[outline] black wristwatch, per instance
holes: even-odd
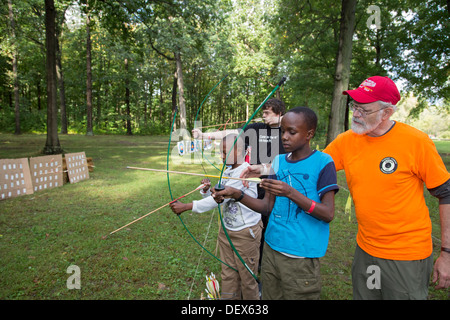
[[[241,194],[239,198],[234,201],[238,202],[241,201],[243,198],[245,194],[243,190],[241,190]]]

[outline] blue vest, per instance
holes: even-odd
[[[284,253],[309,258],[318,258],[324,256],[328,245],[329,233],[329,223],[319,220],[308,214],[287,197],[283,197],[277,196],[269,220],[265,235],[265,240],[272,249]],[[289,160],[287,154],[280,155],[275,158],[272,166],[276,175],[276,179],[285,182],[310,199],[320,203],[321,195],[331,190],[338,189],[336,179],[336,174],[334,164],[332,159],[329,155],[316,150],[307,158],[294,162]],[[334,178],[332,173],[325,177],[331,170],[329,165],[326,171],[324,169],[331,161],[334,172]]]

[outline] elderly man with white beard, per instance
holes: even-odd
[[[331,155],[335,163],[337,171],[344,170],[354,203],[358,225],[357,242],[352,269],[353,299],[427,299],[430,276],[433,270],[431,223],[428,209],[425,202],[423,187],[424,183],[432,195],[439,198],[439,209],[441,225],[441,253],[434,266],[433,281],[438,283],[436,288],[448,288],[450,283],[450,176],[434,144],[425,133],[405,124],[390,119],[400,98],[400,94],[394,82],[387,77],[375,76],[367,79],[356,89],[342,92],[352,98],[351,107],[353,113],[351,130],[341,134],[323,150]]]
[[[352,268],[353,299],[427,299],[431,273],[433,272],[432,282],[437,282],[436,289],[450,288],[450,176],[432,140],[424,133],[408,125],[390,119],[395,111],[395,106],[401,99],[400,94],[394,82],[387,77],[375,76],[367,79],[356,89],[342,92],[352,98],[351,107],[353,112],[351,129],[339,135],[323,151],[332,156],[337,171],[344,170],[350,192],[354,202],[358,228],[355,253]],[[424,183],[432,195],[438,198],[441,229],[441,253],[433,265],[433,245],[431,235],[432,229],[430,215],[424,196]],[[266,167],[259,165],[248,166],[241,174],[241,178],[256,177],[267,171]]]

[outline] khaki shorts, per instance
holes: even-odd
[[[290,258],[274,250],[264,242],[264,246],[261,270],[262,296],[262,300],[316,300],[320,298],[321,287],[320,264],[318,258]]]
[[[238,271],[237,272],[222,263],[222,268],[221,277],[222,281],[221,286],[221,298],[225,300],[239,299],[250,300],[259,300],[260,297],[258,284],[252,275],[245,267],[232,249],[221,225],[218,238],[221,260]],[[256,225],[237,231],[228,230],[227,232],[235,248],[241,257],[253,273],[257,274],[258,270],[261,238],[263,224],[260,220]]]
[[[402,261],[377,258],[370,255],[357,246],[355,252],[352,268],[353,298],[356,300],[423,300],[427,299],[428,293],[428,287],[433,266],[433,260],[432,256],[422,260]]]

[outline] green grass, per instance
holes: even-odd
[[[139,222],[105,239],[101,238],[121,226],[170,201],[165,174],[128,170],[126,166],[165,168],[167,144],[167,137],[86,136],[60,136],[61,144],[66,152],[76,152],[85,151],[87,156],[93,157],[95,168],[89,180],[0,202],[0,250],[2,261],[0,268],[0,299],[186,299],[190,294],[192,298],[199,298],[204,288],[204,276],[212,272],[220,274],[220,265],[206,256],[187,234],[176,216],[167,207]],[[45,135],[26,135],[18,137],[10,135],[0,135],[0,158],[14,158],[39,155],[39,151],[45,143]],[[182,216],[187,226],[202,243],[212,213],[193,216],[187,212]],[[179,196],[198,186],[199,180],[184,176],[170,176],[173,196]],[[79,266],[81,271],[81,290],[70,290],[66,289],[67,269],[72,264]],[[206,246],[213,251],[216,244],[217,220],[213,219]],[[192,195],[189,199],[194,200],[198,195]],[[194,280],[195,284],[191,293],[190,288]],[[200,258],[199,271],[195,273]]]
[[[127,166],[148,167],[165,169],[168,137],[132,136],[99,136],[63,135],[59,137],[65,152],[85,152],[88,157],[93,157],[95,167],[88,180],[16,198],[0,201],[0,299],[199,299],[205,287],[205,275],[213,272],[219,277],[221,265],[200,248],[189,236],[176,216],[166,207],[142,220],[104,239],[104,235],[170,201],[165,174],[125,169]],[[352,298],[350,271],[357,228],[354,211],[350,220],[343,210],[349,193],[342,189],[336,196],[336,216],[331,225],[331,235],[329,248],[325,257],[321,259],[323,280],[322,299],[346,300]],[[38,156],[45,143],[45,135],[20,135],[0,134],[0,159]],[[218,228],[217,211],[200,214],[183,213],[182,218],[195,237],[211,251],[215,251]],[[175,198],[199,186],[200,178],[171,174],[171,186]],[[439,251],[440,229],[437,200],[426,194],[432,216],[435,259]],[[70,265],[77,265],[81,271],[81,290],[68,290],[65,284],[69,276],[66,271]],[[204,172],[200,165],[191,164],[171,164],[171,169],[181,171]],[[434,290],[431,285],[430,299],[448,299],[448,291]],[[218,173],[210,164],[204,164],[209,174]],[[339,184],[345,186],[345,177],[339,173]],[[186,200],[198,199],[199,195],[195,193]],[[450,156],[443,155],[448,167]],[[441,147],[448,149],[449,141]]]
[[[448,140],[439,140],[434,142],[439,152],[442,154],[450,155],[450,141]]]

